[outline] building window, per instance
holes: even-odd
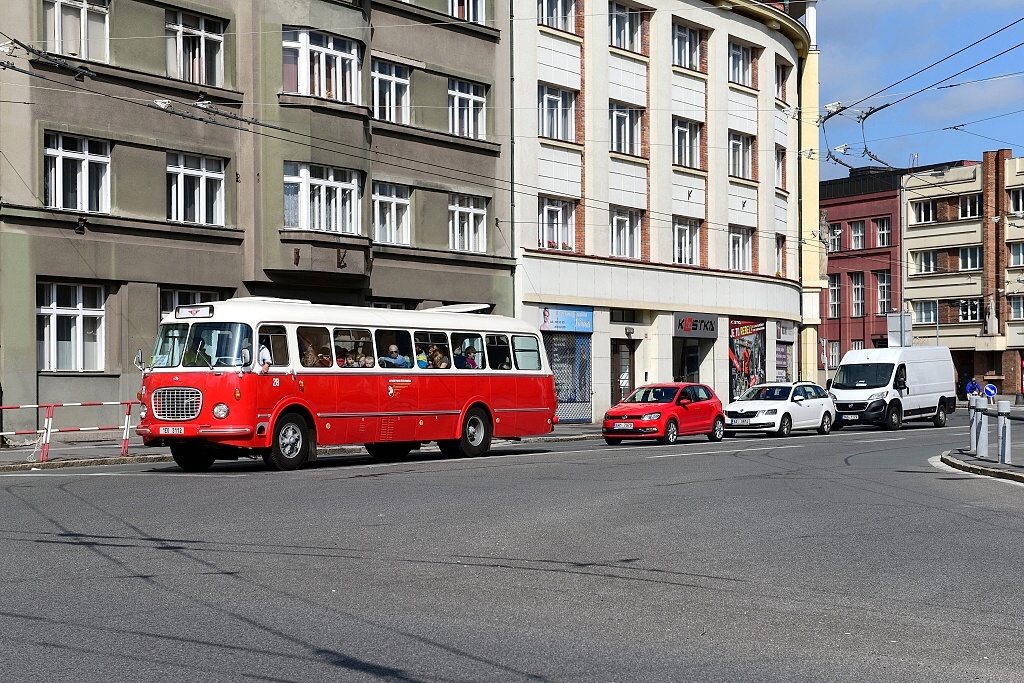
[[[638,156],[640,152],[640,121],[643,110],[631,107],[625,104],[612,101],[609,106],[611,133],[611,151]]]
[[[864,221],[854,221],[850,223],[851,239],[851,249],[859,250],[865,248],[865,225]]]
[[[540,248],[574,251],[575,220],[574,215],[575,203],[567,200],[548,198],[541,197],[540,201],[539,214],[539,230],[538,243]]]
[[[640,52],[640,28],[642,16],[639,10],[617,3],[609,3],[610,44],[615,47],[634,52]]]
[[[1016,320],[1024,320],[1024,296],[1011,296],[1009,298],[1011,319]]]
[[[852,296],[852,317],[863,317],[865,314],[865,298],[864,275],[861,271],[854,273],[850,273]]]
[[[924,324],[937,322],[937,301],[918,301],[913,303],[915,312],[915,322]]]
[[[840,318],[841,294],[840,276],[837,274],[828,274],[829,290],[829,309],[828,318]]]
[[[776,276],[785,276],[785,261],[786,239],[785,235],[777,234],[775,240],[775,252]]]
[[[753,137],[742,133],[730,131],[729,136],[729,175],[752,180],[752,161]]]
[[[448,79],[449,132],[459,136],[480,139],[484,139],[486,135],[486,120],[485,113],[486,105],[485,86],[472,82],[454,79]]]
[[[977,246],[960,248],[959,253],[959,262],[961,271],[968,270],[978,270],[982,268],[981,255],[981,247]]]
[[[1024,189],[1014,189],[1009,191],[1010,203],[1010,210],[1013,212],[1020,212],[1024,211]]]
[[[613,256],[637,259],[640,255],[640,219],[641,215],[639,211],[620,208],[613,208],[610,213],[611,241],[609,253]]]
[[[358,45],[353,41],[318,32],[287,28],[283,32],[283,91],[352,103],[359,103],[360,65]]]
[[[361,233],[359,216],[360,194],[360,174],[355,171],[324,166],[292,162],[284,162],[284,228],[357,234]]]
[[[168,221],[224,226],[224,159],[179,153],[168,152],[166,156],[167,164],[167,209],[166,216]]]
[[[223,45],[224,23],[220,20],[186,12],[165,10],[166,66],[168,77],[194,83],[221,87],[223,83]]]
[[[914,224],[935,222],[935,205],[933,200],[911,202],[912,217]]]
[[[882,247],[886,247],[891,246],[891,219],[887,217],[883,218],[879,218],[874,220],[876,231],[876,238],[877,246]]]
[[[981,304],[979,299],[972,299],[970,300],[959,300],[959,322],[979,322],[981,319]]]
[[[959,208],[960,206],[959,216],[961,219],[970,218],[976,218],[981,216],[982,210],[982,194],[978,193],[976,194],[966,195],[959,197]]]
[[[449,0],[448,7],[448,13],[452,16],[467,21],[477,23],[485,23],[485,0]]]
[[[566,141],[573,141],[575,129],[574,108],[575,92],[545,85],[538,85],[539,116],[538,125],[539,136]]]
[[[674,239],[673,244],[673,263],[698,266],[700,262],[700,220],[690,218],[674,217],[673,222]]]
[[[673,117],[674,161],[675,165],[697,168],[701,168],[700,143],[700,137],[701,123],[677,117]]]
[[[775,73],[775,96],[778,101],[786,101],[786,81],[789,71],[789,67],[784,64],[776,64]]]
[[[829,367],[834,368],[838,367],[840,360],[840,342],[836,341],[830,341],[828,345],[828,355]]]
[[[459,194],[449,194],[449,248],[454,251],[477,252],[486,252],[486,198]]]
[[[371,63],[371,77],[373,93],[373,117],[379,120],[401,124],[410,124],[409,89],[409,68],[388,62],[374,59]]]
[[[101,371],[104,367],[104,290],[102,286],[57,283],[37,283],[37,364],[40,371]]]
[[[750,272],[752,271],[752,253],[753,229],[737,227],[729,227],[729,268],[732,270]]]
[[[917,274],[933,273],[937,272],[937,252],[933,251],[922,251],[912,253],[915,265],[915,270]]]
[[[777,145],[775,153],[775,187],[779,189],[785,189],[785,174],[786,152],[785,148]]]
[[[568,32],[574,32],[574,0],[538,0],[538,23],[553,28]]]
[[[393,184],[374,182],[372,186],[373,219],[374,231],[374,240],[382,243],[403,244],[410,244],[409,227],[410,192],[408,187]]]
[[[829,252],[839,252],[841,249],[841,241],[842,231],[841,224],[837,223],[833,223],[828,226],[829,233],[828,236]]]
[[[751,47],[732,42],[729,42],[729,78],[730,82],[749,87],[752,85],[752,71],[753,51]]]
[[[864,340],[851,340],[851,350],[864,350]]]
[[[877,313],[881,315],[889,313],[892,309],[891,276],[891,271],[878,271],[875,273],[877,294]]]
[[[700,29],[679,24],[673,24],[673,65],[692,70],[700,70]]]
[[[1011,267],[1019,267],[1024,266],[1024,242],[1016,242],[1010,244],[1011,263],[1010,264]]]
[[[160,317],[162,318],[172,312],[179,306],[188,306],[208,302],[212,302],[220,300],[219,294],[214,291],[184,290],[175,289],[160,289]]]
[[[101,62],[108,62],[108,22],[109,0],[43,0],[44,48],[45,52],[56,53]]]
[[[74,136],[47,132],[44,136],[44,204],[48,207],[98,213],[108,213],[110,205],[110,144],[105,141]]]

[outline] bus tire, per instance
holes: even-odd
[[[459,440],[446,440],[436,442],[442,455],[447,458],[455,458],[460,457]]]
[[[376,460],[386,462],[400,460],[406,458],[413,449],[414,442],[392,442],[390,443],[368,443],[364,445],[368,453]]]
[[[273,439],[269,457],[271,465],[281,471],[293,470],[299,467],[306,461],[309,449],[310,431],[304,419],[298,413],[286,413],[279,418],[274,428]]]
[[[458,441],[458,449],[463,457],[477,457],[486,453],[490,448],[492,432],[490,418],[487,412],[480,407],[472,407],[467,412],[464,419],[461,437]]]
[[[215,461],[215,457],[210,449],[199,445],[183,443],[172,443],[170,447],[173,460],[181,469],[187,472],[199,472],[208,470]]]

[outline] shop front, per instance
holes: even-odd
[[[730,375],[729,400],[733,401],[748,388],[766,380],[766,324],[764,319],[729,319],[729,369]]]
[[[672,345],[673,367],[673,376],[675,381],[700,382],[700,367],[706,356],[711,352],[718,337],[718,316],[711,314],[680,312],[674,312]]]
[[[776,345],[775,349],[776,363],[775,381],[784,382],[790,382],[794,380],[795,374],[794,368],[795,360],[794,346],[796,339],[796,324],[789,321],[776,321]]]
[[[545,347],[554,377],[558,404],[556,414],[560,422],[592,422],[592,338],[594,329],[593,311],[591,307],[543,305],[539,309],[539,327],[542,332]]]

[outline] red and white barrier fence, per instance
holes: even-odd
[[[28,435],[33,434],[37,435],[42,434],[40,454],[40,462],[47,462],[52,433],[60,433],[106,431],[120,430],[122,434],[121,456],[128,456],[128,445],[131,428],[131,413],[133,405],[139,405],[139,401],[106,401],[102,402],[86,402],[10,405],[0,405],[0,411],[7,410],[30,409],[45,410],[43,428],[31,430],[0,431],[0,437]],[[54,412],[58,408],[108,406],[121,405],[125,406],[125,419],[123,424],[117,425],[104,425],[92,427],[71,427],[55,428],[53,424]]]

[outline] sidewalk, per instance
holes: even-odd
[[[1024,464],[1011,464],[999,463],[994,452],[988,457],[979,457],[973,454],[967,449],[961,448],[943,452],[941,456],[941,461],[948,466],[970,473],[1024,483]]]

